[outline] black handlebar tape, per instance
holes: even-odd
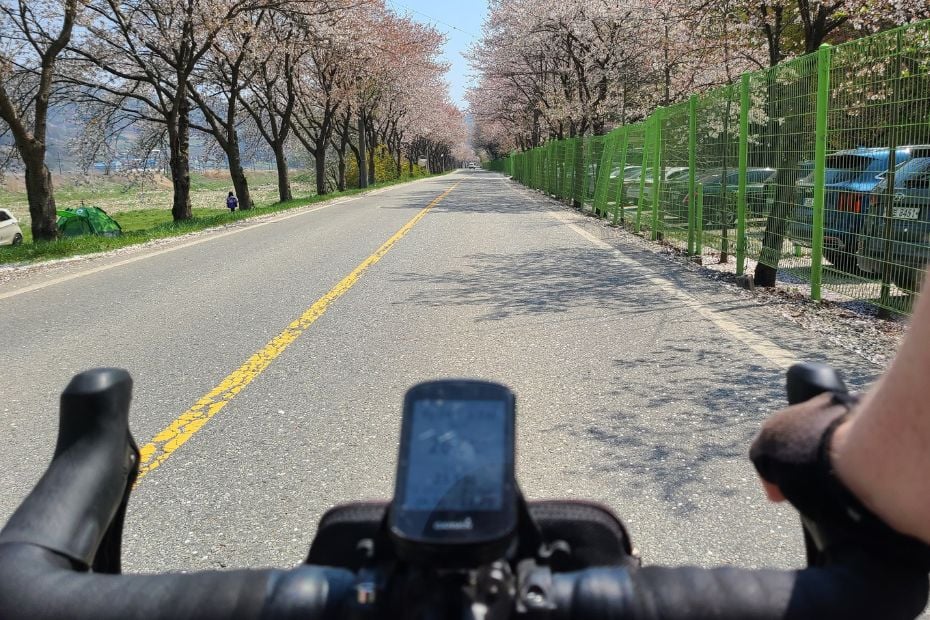
[[[792,365],[786,373],[786,386],[788,403],[792,405],[805,402],[825,392],[844,394],[848,393],[847,387],[836,370],[824,364],[809,362]]]
[[[710,569],[691,567],[646,567],[635,571],[619,568],[602,568],[554,575],[552,592],[556,611],[549,618],[605,620],[611,619],[638,620],[676,619],[681,620],[784,620],[833,617],[893,620],[917,618],[928,601],[928,580],[925,572],[878,564],[864,557],[850,562],[796,571],[754,570],[725,567]]]
[[[354,593],[352,573],[344,570],[305,566],[290,571],[256,570],[150,575],[109,575],[75,571],[68,559],[34,545],[11,543],[0,545],[0,617],[45,620],[65,618],[72,620],[168,620],[286,619],[326,620],[344,617],[344,609]]]
[[[106,368],[87,371],[75,376],[62,393],[58,439],[53,458],[46,472],[0,533],[0,545],[11,543],[27,543],[49,549],[71,560],[76,568],[87,569],[92,565],[100,543],[119,509],[129,481],[137,466],[138,452],[129,434],[128,415],[133,381],[126,370]]]

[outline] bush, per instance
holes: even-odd
[[[401,162],[401,175],[397,174],[395,162],[385,145],[380,145],[376,148],[375,157],[375,182],[379,183],[403,178],[425,176],[428,172],[416,164],[413,165],[413,174],[408,174],[409,168],[409,163],[407,159],[402,157]],[[346,166],[346,188],[358,187],[358,167],[355,157],[351,154],[347,157]]]

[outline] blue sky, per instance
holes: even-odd
[[[487,4],[485,0],[459,0],[452,2],[429,0],[387,0],[388,5],[397,13],[409,15],[412,19],[431,24],[447,36],[443,59],[452,65],[446,77],[450,84],[453,102],[464,110],[466,106],[463,96],[468,85],[469,66],[461,54],[480,36],[481,27],[487,11]]]

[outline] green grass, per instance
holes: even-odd
[[[51,242],[31,243],[31,231],[23,229],[25,243],[18,246],[0,247],[0,264],[27,263],[108,251],[157,239],[177,236],[204,229],[300,207],[340,197],[349,196],[373,189],[411,181],[416,178],[404,178],[373,185],[366,189],[354,189],[258,207],[245,211],[228,212],[224,209],[210,208],[193,208],[193,219],[177,223],[173,222],[170,209],[166,208],[146,209],[110,214],[123,228],[123,235],[116,237],[106,237],[88,236],[63,239]]]
[[[96,174],[85,176],[70,174],[63,177],[55,175],[54,184],[54,195],[59,208],[75,208],[83,202],[110,210],[113,206],[112,202],[121,203],[136,201],[143,191],[151,200],[158,201],[171,193],[170,185],[158,184],[148,180],[141,181],[137,179],[131,181],[127,178],[116,175],[108,176]],[[208,175],[197,173],[191,173],[191,190],[195,197],[198,192],[224,192],[232,189],[232,184],[228,176],[219,171]],[[20,217],[27,214],[27,196],[25,191],[11,191],[0,186],[0,206],[18,207]],[[248,172],[248,179],[251,189],[268,186],[276,191],[277,176],[275,171],[260,170]],[[302,184],[313,184],[313,175],[304,171],[292,171],[291,180],[296,190],[302,189]]]

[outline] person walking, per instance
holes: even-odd
[[[230,191],[226,200],[226,205],[228,209],[229,209],[231,213],[235,211],[238,205],[238,200],[232,191]]]

